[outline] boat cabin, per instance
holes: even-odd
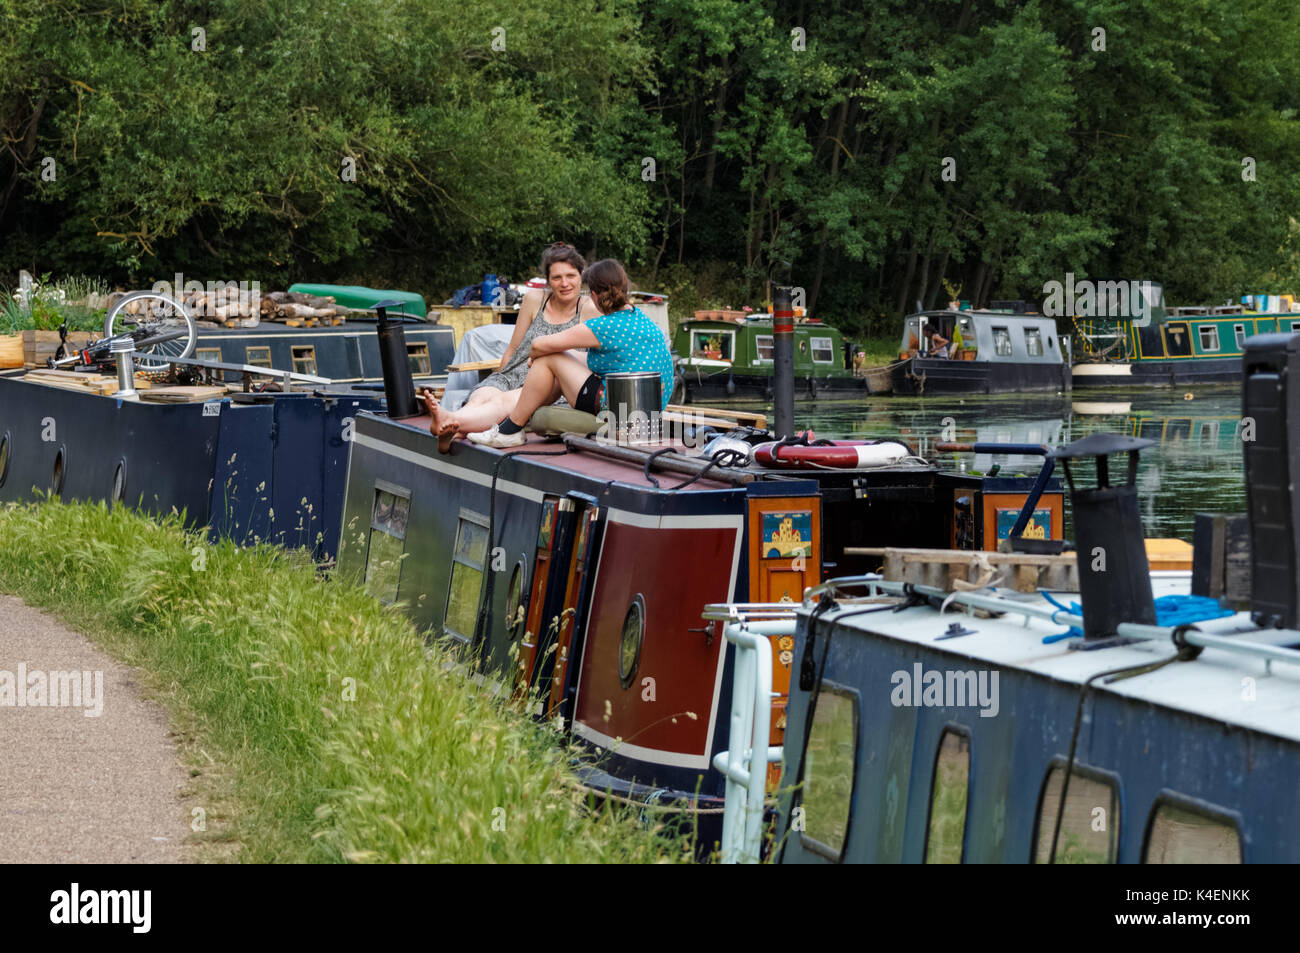
[[[905,319],[899,358],[925,357],[984,362],[1058,364],[1062,362],[1062,352],[1054,318],[983,311],[930,311],[909,316]],[[935,334],[949,342],[943,354],[935,350],[932,339]]]

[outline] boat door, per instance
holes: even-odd
[[[544,500],[524,635],[521,640],[515,686],[517,695],[535,691],[548,710],[562,699],[580,598],[583,594],[587,563],[594,535],[592,530],[599,510],[595,500],[578,492],[562,497],[547,496]],[[552,700],[552,674],[558,674],[558,695]],[[557,673],[557,659],[562,661]]]
[[[548,718],[563,717],[567,721],[571,713],[571,698],[576,687],[576,680],[570,670],[570,661],[581,656],[585,631],[580,620],[585,620],[595,556],[599,551],[599,507],[594,499],[571,494],[580,507],[577,515],[575,536],[565,586],[564,606],[557,634],[555,661],[550,675],[549,700],[546,713]]]

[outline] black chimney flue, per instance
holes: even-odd
[[[1243,449],[1251,560],[1251,608],[1253,621],[1259,626],[1294,629],[1300,621],[1300,525],[1297,521],[1297,481],[1300,477],[1300,444],[1291,428],[1300,426],[1300,382],[1293,386],[1292,380],[1300,371],[1300,334],[1267,334],[1248,337],[1244,346],[1241,438]]]
[[[1103,432],[1086,437],[1054,452],[1053,457],[1062,462],[1070,488],[1084,625],[1085,644],[1113,638],[1120,623],[1156,624],[1154,602],[1136,486],[1139,450],[1153,445],[1153,440]],[[1097,488],[1076,488],[1071,462],[1090,457],[1096,460]],[[1126,480],[1116,485],[1110,485],[1109,455],[1124,452],[1129,453]]]
[[[772,289],[774,348],[773,356],[774,430],[777,437],[782,438],[794,435],[794,381],[793,358],[794,318],[791,287],[777,285]]]
[[[401,419],[417,416],[420,412],[414,391],[403,327],[399,321],[389,321],[386,311],[391,307],[400,307],[403,303],[397,300],[384,300],[372,306],[378,317],[377,333],[387,406],[387,416],[391,419]]]

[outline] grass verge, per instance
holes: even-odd
[[[426,645],[403,616],[352,587],[322,579],[304,556],[265,546],[242,550],[227,542],[213,546],[174,517],[155,522],[119,506],[48,503],[0,508],[0,588],[57,614],[121,661],[141,668],[150,693],[168,709],[196,784],[185,807],[204,806],[210,830],[198,835],[200,859],[260,862],[656,862],[688,859],[686,839],[638,825],[634,812],[590,809],[556,735],[460,674],[448,652]]]

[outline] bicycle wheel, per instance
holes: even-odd
[[[136,367],[143,370],[157,371],[169,367],[169,358],[187,358],[193,353],[197,332],[195,321],[182,304],[167,296],[153,291],[137,291],[127,295],[114,304],[106,313],[104,330],[106,338],[127,333],[147,332],[146,337],[151,333],[179,330],[182,334],[174,338],[147,345],[136,353],[134,360]]]

